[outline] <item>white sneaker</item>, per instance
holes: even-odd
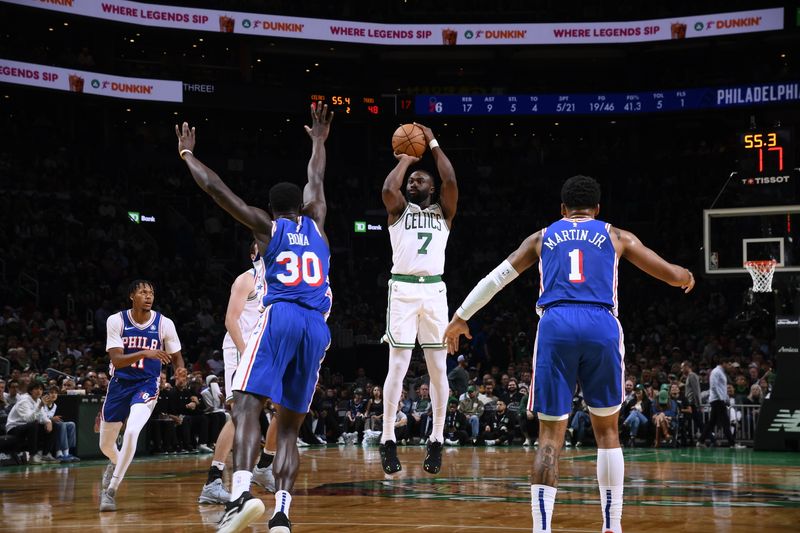
[[[200,444],[198,447],[198,451],[201,453],[213,453],[214,451],[212,448],[204,444]]]
[[[226,504],[230,499],[230,494],[226,489],[221,479],[215,479],[213,482],[205,485],[204,486],[198,499],[198,503],[205,504]]]
[[[495,446],[497,441],[489,439],[491,440],[486,440],[485,442],[487,446]]]
[[[315,435],[316,439],[320,445],[321,444],[326,445],[327,443],[327,438],[321,435]]]
[[[527,447],[531,446],[531,442],[530,439],[525,439],[524,443],[523,444],[524,447]]]
[[[35,455],[31,456],[29,460],[29,464],[41,464],[44,462],[40,453],[36,453]]]
[[[310,445],[298,437],[297,440],[297,447],[309,447]]]
[[[41,458],[43,462],[47,462],[49,463],[54,462],[58,462],[61,460],[54,457],[53,457],[51,453],[48,453]]]
[[[252,481],[261,486],[268,491],[273,493],[276,491],[275,482],[272,465],[263,469],[256,466],[253,470],[253,474]]]

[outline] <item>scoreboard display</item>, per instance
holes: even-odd
[[[310,95],[310,102],[317,102],[321,101],[337,114],[345,115],[378,116],[384,113],[384,106],[379,97],[371,96],[359,96],[343,93],[330,94],[326,93],[316,93]]]
[[[794,148],[791,129],[786,128],[772,128],[747,131],[739,135],[740,161],[740,178],[744,185],[754,185],[788,183],[791,179],[794,162]]]
[[[800,82],[782,82],[747,86],[674,89],[640,92],[518,94],[514,95],[498,94],[464,95],[417,95],[414,102],[414,112],[420,116],[450,115],[505,115],[617,115],[666,112],[688,110],[721,109],[730,107],[779,103],[800,103]]]

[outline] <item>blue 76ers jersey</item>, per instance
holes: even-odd
[[[263,306],[266,307],[277,302],[291,302],[327,315],[331,309],[332,297],[329,281],[330,250],[315,223],[310,217],[300,216],[297,222],[284,218],[279,218],[273,222],[273,235],[262,259],[264,263],[267,286],[267,292],[263,299]]]
[[[123,327],[121,338],[123,345],[123,354],[128,355],[144,350],[164,350],[164,345],[162,329],[162,314],[152,310],[155,316],[151,323],[143,327],[133,322],[130,317],[128,311],[121,312]],[[161,369],[161,362],[157,359],[142,358],[128,366],[117,368],[110,364],[110,372],[113,376],[121,379],[134,380],[153,378],[159,378]]]
[[[542,309],[557,303],[591,303],[607,306],[616,316],[617,312],[617,276],[618,258],[609,233],[611,225],[601,221],[589,218],[561,219],[543,230],[540,265],[540,292],[536,307]]]

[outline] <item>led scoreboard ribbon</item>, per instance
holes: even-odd
[[[512,115],[627,114],[729,108],[728,107],[794,102],[800,101],[800,82],[790,82],[711,88],[701,88],[639,92],[584,93],[502,95],[494,94],[472,95],[416,95],[415,100],[415,114],[420,115]]]
[[[311,102],[317,102],[321,101],[329,106],[331,110],[338,114],[356,114],[381,115],[381,104],[377,97],[367,96],[350,96],[335,94],[337,95],[327,95],[323,93],[317,93],[309,95]]]

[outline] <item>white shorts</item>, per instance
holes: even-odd
[[[226,402],[231,402],[233,399],[233,390],[232,386],[233,376],[239,364],[240,358],[241,357],[239,351],[235,347],[231,348],[223,348],[224,372],[225,388]]]
[[[388,281],[388,299],[386,332],[382,340],[394,348],[414,348],[416,340],[424,348],[443,348],[443,334],[448,323],[447,290],[444,282],[428,283],[414,283],[392,280]]]

